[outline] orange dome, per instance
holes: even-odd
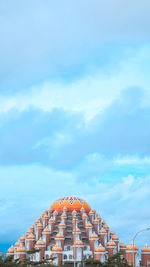
[[[134,247],[132,243],[128,245],[127,248],[128,252],[130,250],[134,250],[138,251],[138,249],[136,245],[134,243]]]
[[[23,236],[18,239],[21,241],[25,241],[25,237]]]
[[[50,233],[51,232],[47,227],[42,231],[45,233]]]
[[[64,238],[64,235],[57,233],[59,234],[56,234],[55,238],[58,239],[56,238],[60,239],[58,238]]]
[[[99,246],[95,248],[95,252],[105,252],[106,251],[104,247],[100,244],[99,245]]]
[[[150,246],[149,246],[146,244],[141,250],[141,252],[150,252]]]
[[[121,248],[126,249],[126,247],[125,243],[121,242],[120,245],[120,249],[123,249]]]
[[[36,246],[40,246],[43,245],[41,246],[45,245],[45,241],[44,243],[40,238],[36,243]]]
[[[75,243],[75,245],[83,245],[83,242],[81,240],[77,240]]]
[[[12,246],[8,249],[7,253],[9,254],[12,253],[13,255],[14,251],[14,247]]]
[[[111,240],[107,243],[107,247],[112,247],[116,246],[115,242]]]
[[[65,198],[61,198],[55,201],[51,206],[51,208],[53,211],[56,210],[59,212],[63,211],[65,206],[67,209],[67,211],[72,212],[73,210],[77,210],[75,211],[80,212],[80,209],[83,207],[87,213],[88,212],[90,211],[90,207],[85,201],[80,198],[76,197],[63,197]]]
[[[115,235],[116,233],[114,231],[110,231],[110,235]]]
[[[94,232],[90,235],[90,240],[92,238],[96,239],[94,238],[98,239],[98,237],[96,233]]]
[[[118,242],[119,238],[117,235],[113,235],[112,238],[112,240],[116,241],[117,240]]]
[[[28,235],[27,238],[28,239],[32,240],[33,238],[35,241],[35,237],[32,233],[31,235]]]
[[[19,247],[20,245],[19,241],[18,243],[17,241],[15,244],[15,247]]]
[[[23,252],[25,253],[26,251],[25,247],[19,247],[18,249],[17,247],[16,253]]]
[[[54,246],[52,249],[52,251],[56,251],[57,252],[58,251],[62,251],[62,248],[57,246]]]
[[[103,227],[99,232],[99,234],[106,234],[107,233],[105,229]]]

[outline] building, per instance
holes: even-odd
[[[95,209],[91,209],[87,202],[77,197],[65,197],[55,201],[51,206],[49,210],[45,210],[42,214],[29,229],[14,245],[8,249],[7,256],[11,255],[15,259],[19,258],[23,260],[27,257],[32,257],[31,260],[35,261],[39,261],[43,259],[53,259],[53,264],[57,265],[61,265],[66,262],[71,263],[75,262],[79,263],[84,259],[92,257],[96,260],[103,262],[110,256],[120,251],[124,251],[124,256],[130,265],[139,266],[139,261],[137,261],[138,249],[135,245],[131,244],[127,246],[123,243],[119,241],[119,238],[114,231],[110,230],[105,220],[102,220],[101,216],[97,214]],[[141,262],[143,267],[148,267],[150,262],[150,248],[146,245],[141,252]],[[40,249],[34,254],[30,256],[26,252],[34,248]]]

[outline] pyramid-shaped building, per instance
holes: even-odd
[[[15,259],[19,258],[23,260],[27,257],[32,257],[32,261],[39,261],[43,259],[53,259],[53,265],[61,265],[65,263],[81,262],[85,259],[92,258],[103,262],[110,256],[120,251],[124,252],[124,256],[130,265],[138,266],[137,260],[138,248],[132,244],[126,247],[124,243],[120,243],[118,237],[114,231],[110,230],[107,224],[96,211],[95,209],[91,209],[87,202],[78,197],[65,197],[57,200],[52,204],[49,210],[45,210],[42,214],[29,229],[24,236],[23,236],[8,250],[7,255],[11,255]],[[142,250],[141,254],[142,256],[142,266],[148,267],[147,262],[150,262],[150,248],[146,245]],[[40,250],[31,256],[27,252],[34,248],[38,249]]]

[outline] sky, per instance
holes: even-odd
[[[0,7],[0,153],[0,250],[5,252],[34,222],[44,209],[48,209],[52,203],[58,198],[66,196],[78,196],[86,200],[92,208],[96,209],[107,222],[111,230],[115,230],[121,241],[129,244],[137,231],[150,226],[150,214],[149,210],[150,196],[150,70],[150,18],[149,14],[150,4],[149,0],[134,0],[130,1],[110,0],[103,1],[95,0],[57,0],[53,1],[45,0],[27,0],[23,1],[0,0]],[[136,243],[140,248],[146,243],[150,243],[150,230],[136,237]]]

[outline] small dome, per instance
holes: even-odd
[[[80,211],[84,211],[85,209],[84,210],[83,205],[80,210]]]
[[[103,248],[102,244],[100,244],[95,248],[95,252],[105,252],[106,251],[104,247]]]
[[[57,239],[61,238],[64,238],[64,235],[58,233],[55,237],[56,239],[59,238]]]
[[[40,223],[35,226],[38,228],[43,228],[43,225]]]
[[[103,227],[99,232],[99,234],[106,234],[107,233],[105,229]]]
[[[40,220],[36,220],[35,223],[36,224],[40,223]]]
[[[141,252],[150,252],[150,246],[149,246],[146,244],[141,250]]]
[[[105,224],[104,226],[103,224],[103,228],[107,230],[109,230],[109,226]]]
[[[89,221],[85,226],[85,227],[89,228],[90,227],[91,229],[92,225]]]
[[[81,233],[81,230],[78,228],[75,229],[74,227],[73,231],[76,232]]]
[[[102,222],[102,225],[106,225],[105,224],[107,225],[106,221],[104,219]]]
[[[92,222],[97,223],[99,223],[99,221],[100,220],[96,219]]]
[[[107,247],[112,247],[116,246],[115,242],[111,239],[111,240],[108,241],[110,242],[107,242]]]
[[[27,236],[27,239],[31,240],[35,240],[35,236],[32,234],[31,234]]]
[[[18,249],[17,247],[16,253],[19,253],[22,252],[20,253],[24,252],[25,254],[26,250],[25,247],[19,247]]]
[[[15,243],[15,247],[20,247],[20,243],[18,241]]]
[[[110,231],[110,234],[111,236],[117,234],[113,231]]]
[[[94,214],[93,210],[90,210],[89,215],[93,215]]]
[[[52,218],[50,218],[48,222],[54,222],[54,219]]]
[[[47,227],[42,231],[45,233],[50,233],[51,232]]]
[[[45,245],[45,241],[44,243],[41,238],[36,242],[36,246],[42,246],[40,245],[44,246]]]
[[[31,234],[33,231],[30,229],[26,231],[26,234]]]
[[[133,247],[133,243],[132,243],[128,245],[127,248],[128,251],[133,250],[138,251],[138,249],[136,245],[135,246],[135,243]]]
[[[75,240],[77,241],[73,244],[78,245],[83,245],[83,242],[80,240]]]
[[[44,219],[48,219],[50,217],[48,215],[44,215]]]
[[[125,243],[121,242],[120,245],[120,249],[123,249],[121,248],[126,249],[126,247]]]
[[[119,237],[117,235],[113,235],[112,238],[112,240],[117,241],[119,240]]]
[[[60,223],[59,226],[60,227],[64,227],[67,226],[63,223]]]
[[[96,237],[98,240],[98,237],[96,233],[94,232],[90,235],[90,239],[93,238],[95,239]]]
[[[14,252],[14,247],[12,246],[8,249],[7,253],[9,254],[13,254]]]
[[[36,228],[34,226],[30,226],[30,228],[28,229],[34,230]]]
[[[58,246],[54,246],[52,249],[52,251],[57,251],[55,252],[59,251],[62,251],[62,248]]]
[[[84,218],[88,218],[87,214],[83,214],[82,218],[83,217]]]
[[[23,236],[18,239],[21,241],[25,241],[25,237]]]

